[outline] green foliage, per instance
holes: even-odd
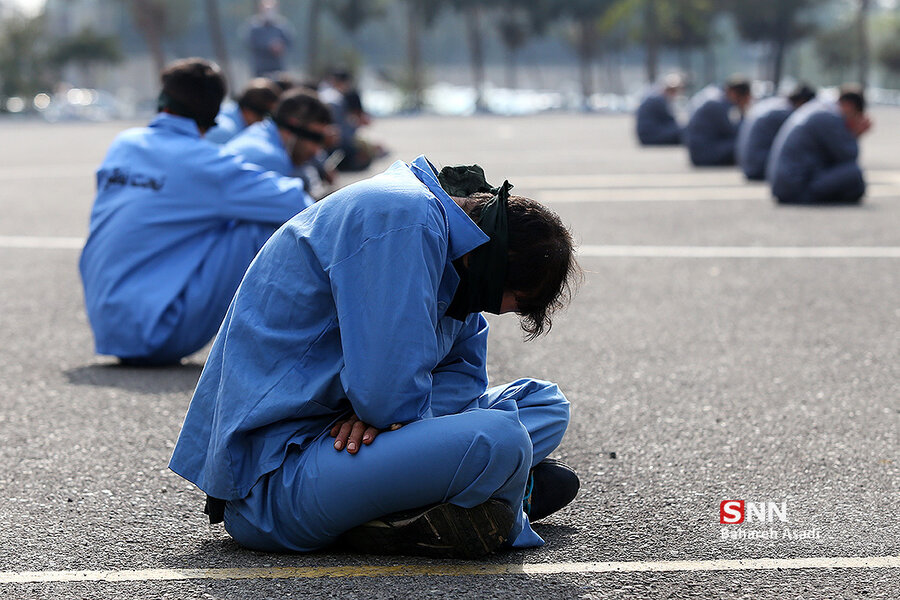
[[[91,64],[114,64],[122,61],[122,54],[118,40],[115,36],[107,36],[99,34],[90,28],[86,28],[76,34],[56,41],[50,49],[48,56],[49,61],[53,66],[61,67],[71,62],[84,66]]]
[[[848,22],[839,27],[819,33],[815,39],[815,45],[816,53],[824,69],[836,75],[838,79],[844,79],[846,72],[852,69],[857,63],[859,56],[858,32],[856,23]]]
[[[900,75],[900,27],[898,27],[896,33],[885,40],[878,50],[877,55],[879,60],[884,67],[894,75]]]
[[[326,0],[324,6],[335,18],[348,33],[353,34],[361,28],[367,21],[383,17],[387,11],[387,0]]]
[[[49,89],[50,85],[46,67],[46,50],[43,44],[44,23],[41,17],[31,18],[19,15],[13,15],[0,23],[0,95],[7,96],[23,95],[28,97],[39,91]]]
[[[822,9],[831,0],[727,0],[724,4],[734,16],[738,31],[743,38],[749,41],[766,42],[782,42],[789,43],[808,36],[816,31],[816,9]]]
[[[711,41],[712,29],[711,20],[720,9],[713,0],[670,0],[666,1],[650,0],[656,12],[661,43],[666,46],[683,49],[690,49],[706,47]]]

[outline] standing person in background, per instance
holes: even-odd
[[[246,42],[251,54],[254,76],[261,77],[275,74],[285,70],[285,56],[292,44],[293,38],[293,29],[289,22],[278,13],[278,0],[260,0],[258,13],[250,19],[247,25],[245,34]]]
[[[682,128],[678,123],[674,115],[671,104],[676,97],[683,92],[684,86],[682,78],[677,74],[670,74],[665,79],[661,89],[657,88],[649,93],[641,103],[637,111],[636,118],[637,135],[641,145],[678,145],[682,143]]]
[[[816,94],[815,90],[805,85],[800,85],[786,98],[774,97],[758,102],[749,112],[740,127],[736,149],[737,162],[748,180],[764,180],[769,156],[774,141],[781,127],[794,111],[814,98]]]
[[[252,80],[244,89],[236,102],[226,101],[216,118],[216,126],[209,130],[204,137],[209,141],[219,144],[225,143],[249,126],[265,119],[272,111],[282,90],[274,81],[261,77]]]
[[[203,347],[215,334],[247,266],[274,230],[313,202],[298,180],[265,172],[201,139],[205,131],[212,127],[227,87],[218,65],[196,57],[173,62],[163,72],[158,114],[147,127],[126,130],[115,139],[97,173],[97,192],[90,219],[90,232],[79,262],[87,311],[99,354],[118,356],[123,364],[138,365],[172,364]]]
[[[688,148],[691,162],[694,166],[726,166],[735,164],[735,148],[740,122],[752,101],[750,83],[745,79],[736,77],[729,80],[724,89],[702,103],[692,115],[685,130],[685,141]]]
[[[858,138],[871,128],[872,123],[866,112],[866,101],[862,90],[856,86],[843,86],[837,103],[809,103],[791,116],[780,131],[773,146],[767,170],[767,178],[772,188],[773,195],[780,204],[848,204],[860,202],[866,191],[866,186],[862,171],[858,165],[859,147]]]

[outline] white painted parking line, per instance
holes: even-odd
[[[608,188],[556,189],[538,189],[534,199],[548,204],[567,203],[651,202],[733,201],[746,201],[774,203],[769,188],[758,185],[733,187],[654,187]],[[900,198],[900,186],[891,184],[874,184],[867,187],[866,199],[887,198]]]
[[[70,250],[75,249],[79,250],[84,247],[85,238],[73,237],[37,236],[12,236],[0,235],[0,248],[15,249],[66,249]]]
[[[247,580],[374,577],[467,576],[517,574],[532,575],[618,573],[633,572],[699,572],[822,569],[900,569],[900,557],[883,556],[879,557],[825,557],[817,558],[674,561],[581,562],[514,564],[462,564],[458,563],[419,565],[373,565],[304,567],[108,570],[4,572],[0,572],[0,584],[64,582],[127,582],[175,580]]]
[[[782,246],[778,247],[764,246],[668,246],[646,245],[581,245],[577,251],[579,257],[592,258],[789,258],[900,258],[900,246]],[[84,238],[72,237],[27,236],[0,236],[0,248],[17,249],[50,249],[81,250],[85,242]]]
[[[693,171],[677,173],[609,173],[558,175],[532,175],[510,176],[509,180],[520,188],[548,190],[615,188],[635,187],[639,188],[708,187],[726,187],[765,188],[765,182],[748,182],[737,169],[709,171]],[[866,179],[872,184],[885,184],[900,185],[900,171],[890,170],[866,170]]]
[[[759,246],[664,246],[642,245],[582,245],[577,248],[578,257],[601,258],[772,258],[778,259],[791,258],[900,258],[900,247],[886,246],[834,246],[824,247],[802,246],[771,247]]]

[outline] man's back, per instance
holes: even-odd
[[[685,136],[692,163],[698,166],[706,166],[729,165],[734,164],[734,148],[737,136],[738,126],[731,118],[730,114],[734,106],[720,93],[717,97],[709,98],[704,101],[691,116],[685,131]]]
[[[299,183],[265,174],[202,139],[193,120],[160,113],[148,127],[127,130],[115,140],[97,174],[97,195],[92,212],[90,234],[79,262],[88,312],[94,332],[98,353],[120,356],[141,356],[159,346],[175,324],[174,305],[223,233],[240,221],[269,224],[273,229],[301,210],[308,201]]]
[[[681,130],[671,110],[668,99],[663,93],[657,92],[648,95],[639,106],[636,116],[637,134],[640,142],[645,145],[672,145],[679,144],[681,140]]]
[[[752,180],[765,180],[765,171],[772,145],[781,127],[793,112],[793,107],[787,99],[779,97],[774,97],[759,102],[750,111],[740,126],[736,147],[736,158],[746,177]]]
[[[250,126],[237,135],[224,146],[224,150],[238,155],[245,161],[268,171],[273,171],[285,176],[291,176],[295,170],[280,137],[278,128],[272,120],[268,119]]]
[[[858,142],[845,125],[835,106],[816,102],[811,102],[795,112],[784,125],[775,140],[767,169],[767,176],[777,197],[788,196],[801,193],[815,175],[822,170],[844,163],[855,163],[858,156]]]

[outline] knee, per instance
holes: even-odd
[[[570,403],[556,384],[551,382],[535,379],[519,379],[511,385],[518,386],[517,395],[524,399],[519,403],[520,407],[540,407],[551,415],[556,420],[560,420],[567,426],[570,414]]]
[[[526,458],[531,456],[532,450],[531,438],[527,430],[513,413],[488,409],[477,411],[481,414],[480,425],[473,437],[472,444],[475,454],[488,456],[492,458],[503,458],[517,462],[523,462]]]

